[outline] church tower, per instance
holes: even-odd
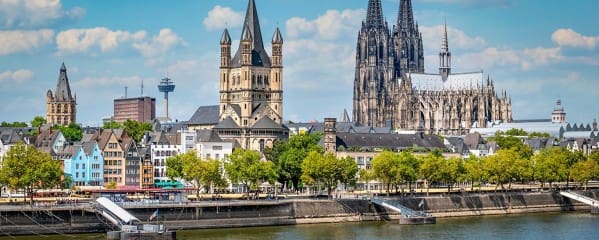
[[[220,111],[221,121],[230,116],[240,127],[250,127],[261,117],[256,115],[259,108],[268,115],[271,119],[279,124],[282,122],[282,84],[283,80],[282,69],[282,54],[283,39],[279,29],[275,30],[272,41],[272,61],[264,47],[255,1],[250,0],[248,6],[241,36],[240,44],[234,56],[231,60],[231,40],[228,30],[225,29],[221,38]]]
[[[442,77],[443,81],[446,81],[448,77],[451,73],[451,53],[449,50],[447,32],[447,26],[445,23],[444,30],[444,34],[442,40],[442,44],[440,54],[439,52],[440,65],[439,69],[439,73]]]
[[[562,105],[561,99],[559,99],[556,101],[556,105],[552,113],[552,123],[565,123],[566,121],[566,113],[563,106]]]
[[[417,22],[415,24],[412,8],[411,0],[400,0],[400,7],[398,15],[397,24],[393,28],[393,42],[396,58],[396,67],[399,74],[412,73],[424,73],[424,57],[422,41],[422,35],[419,31]]]
[[[388,109],[384,108],[388,105],[389,97],[388,92],[392,86],[395,78],[394,56],[391,45],[391,41],[387,23],[383,17],[381,2],[380,0],[369,0],[366,20],[362,21],[362,26],[358,36],[354,85],[353,110],[353,121],[359,124],[369,126],[384,126]]]
[[[224,29],[220,42],[221,53],[220,62],[220,95],[219,116],[220,122],[215,127],[222,139],[235,140],[242,148],[262,151],[264,147],[271,146],[274,140],[288,138],[288,130],[282,126],[283,112],[283,39],[280,29],[276,28],[271,40],[272,58],[265,50],[255,0],[249,0],[239,44],[236,53],[232,56],[231,46],[232,42],[228,29]]]
[[[71,123],[76,123],[76,96],[74,97],[72,96],[67,74],[66,64],[62,63],[60,70],[58,81],[55,91],[48,90],[46,96],[47,108],[46,119],[47,123],[54,125],[61,125],[65,126]]]

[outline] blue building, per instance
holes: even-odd
[[[58,157],[64,161],[64,174],[72,179],[72,186],[102,186],[103,180],[103,159],[102,154],[96,141],[91,141],[76,145],[68,145],[59,151]]]

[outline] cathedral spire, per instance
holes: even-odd
[[[380,0],[369,0],[367,14],[366,23],[368,27],[376,27],[374,28],[383,27],[384,25],[383,15],[382,11],[381,2]]]
[[[245,28],[249,29],[249,34],[253,37],[252,45],[252,65],[255,66],[270,67],[271,63],[270,59],[264,48],[264,46],[256,6],[254,0],[249,0],[244,22],[244,29],[241,36],[242,40],[245,34]],[[242,45],[241,41],[239,47],[232,62],[233,67],[237,67],[241,66],[241,53]]]
[[[447,25],[445,22],[444,27],[444,31],[442,39],[441,50],[439,54],[440,63],[439,72],[439,73],[444,81],[447,80],[447,79],[451,72],[451,53],[449,50],[447,32]]]
[[[414,28],[414,20],[412,8],[411,0],[400,0],[400,7],[398,15],[398,24],[400,28],[405,30],[410,29],[410,30]]]

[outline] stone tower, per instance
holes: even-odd
[[[62,63],[60,70],[58,81],[54,94],[51,90],[47,91],[46,99],[47,105],[46,119],[47,123],[54,125],[67,125],[71,123],[76,123],[76,94],[73,98],[70,87],[67,74],[67,70],[64,63]]]
[[[395,54],[396,56],[395,63],[399,74],[412,73],[410,72],[420,73],[424,73],[424,59],[422,39],[422,34],[419,32],[418,25],[414,20],[411,0],[400,0],[400,8],[398,14],[397,25],[394,26],[392,35]]]
[[[255,0],[249,0],[246,14],[242,29],[239,46],[235,54],[231,55],[231,38],[227,29],[223,32],[220,42],[221,49],[219,82],[220,88],[219,123],[215,127],[220,137],[226,140],[235,140],[242,148],[262,151],[265,147],[272,146],[273,141],[288,138],[288,129],[282,126],[283,110],[283,38],[279,28],[275,29],[271,42],[272,57],[265,51]]]
[[[325,118],[324,121],[324,144],[325,152],[330,153],[336,153],[336,119],[334,118]]]
[[[282,66],[282,51],[283,39],[278,27],[275,31],[272,41],[273,57],[273,62],[264,48],[258,16],[254,0],[250,0],[248,6],[241,36],[240,44],[234,56],[231,60],[231,39],[227,29],[225,29],[221,38],[220,97],[220,115],[222,120],[229,116],[241,127],[251,126],[263,116],[256,116],[257,107],[262,109],[260,113],[266,115],[279,124],[282,122],[282,85],[283,81]],[[238,116],[232,116],[233,111]]]
[[[359,32],[356,54],[356,60],[353,101],[353,120],[359,124],[373,126],[379,126],[381,122],[385,122],[386,109],[381,107],[388,105],[388,93],[396,76],[396,69],[394,65],[395,59],[387,23],[384,19],[380,0],[369,0],[366,20],[362,22],[362,26]]]

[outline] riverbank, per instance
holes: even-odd
[[[399,214],[375,205],[364,199],[347,199],[325,200],[303,199],[286,199],[288,200],[232,201],[205,201],[196,203],[174,204],[152,204],[130,203],[123,206],[129,212],[143,221],[147,221],[157,209],[160,214],[152,221],[165,224],[168,228],[177,230],[288,225],[303,224],[393,220],[399,219]],[[510,192],[506,193],[462,194],[407,197],[392,196],[388,198],[413,209],[423,210],[439,218],[450,217],[547,212],[576,211],[590,211],[590,207],[567,199],[554,192]],[[103,218],[95,213],[88,203],[70,206],[32,207],[24,205],[20,206],[0,206],[0,232],[11,235],[54,234],[97,232],[105,232],[108,228]],[[580,192],[594,199],[599,199],[599,190]]]

